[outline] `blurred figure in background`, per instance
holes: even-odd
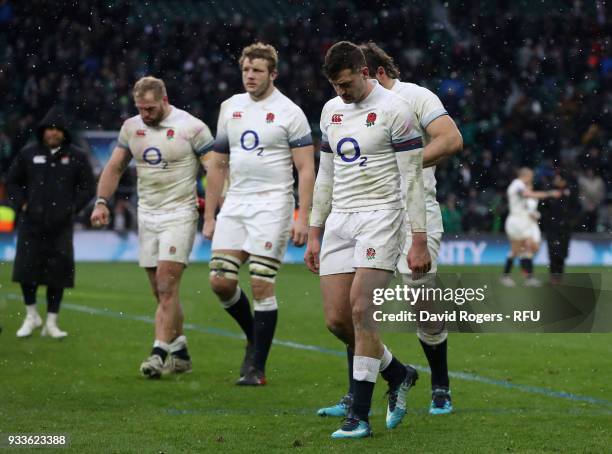
[[[86,206],[94,194],[94,179],[92,169],[87,157],[82,151],[71,144],[72,140],[65,114],[55,107],[47,115],[37,130],[37,141],[25,147],[16,157],[7,173],[9,200],[15,211],[19,213],[17,248],[13,272],[13,280],[20,283],[27,312],[24,322],[17,332],[18,337],[29,337],[34,330],[42,325],[42,320],[36,309],[36,293],[39,285],[47,285],[47,319],[41,334],[57,338],[65,337],[67,333],[59,329],[57,320],[64,289],[73,287],[75,270],[73,246],[73,226],[75,214]]]
[[[578,213],[579,204],[575,181],[571,179],[567,173],[563,172],[559,172],[554,177],[552,183],[553,189],[560,191],[560,198],[550,198],[544,201],[543,208],[542,227],[545,233],[548,246],[549,262],[549,266],[551,277],[551,282],[556,283],[560,282],[564,271],[565,261],[569,252],[569,245],[572,232],[576,223],[576,213]]]

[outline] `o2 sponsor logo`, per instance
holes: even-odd
[[[367,167],[367,157],[361,157],[361,152],[360,147],[356,139],[349,137],[347,137],[340,140],[337,144],[336,151],[338,155],[344,162],[351,163],[360,160],[358,165],[361,167]],[[347,143],[352,145],[354,152],[353,156],[348,156],[343,152],[343,148]]]
[[[258,135],[255,131],[251,130],[245,130],[242,134],[240,138],[241,147],[246,151],[250,151],[257,150],[257,156],[263,156],[264,147],[259,147],[259,139]]]
[[[145,149],[143,153],[142,159],[149,165],[156,166],[162,163],[162,168],[164,169],[168,168],[168,162],[162,159],[162,155],[160,150],[155,147],[150,147]]]

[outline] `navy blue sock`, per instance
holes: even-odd
[[[392,361],[386,369],[381,372],[382,377],[389,383],[390,387],[394,388],[398,386],[406,379],[407,371],[405,366],[393,355]]]
[[[424,352],[427,358],[431,372],[431,379],[432,389],[437,388],[449,388],[449,382],[447,358],[447,340],[437,345],[432,346],[420,340]]]
[[[255,368],[263,372],[265,371],[265,365],[271,346],[277,322],[278,310],[274,310],[270,311],[254,311],[254,341],[255,345],[254,364]]]
[[[521,258],[520,262],[521,266],[521,267],[525,272],[527,275],[531,275],[533,272],[533,262],[532,258]]]
[[[353,395],[354,393],[354,385],[353,372],[354,354],[354,350],[349,346],[347,346],[346,350],[347,354],[348,372],[349,386],[347,394]]]
[[[371,408],[371,402],[375,384],[368,381],[360,381],[354,380],[354,394],[352,408],[353,415],[359,419],[367,422],[369,420],[368,416]]]
[[[243,331],[249,343],[254,343],[254,331],[253,333],[254,319],[251,310],[248,298],[241,289],[240,299],[230,307],[225,309],[237,322]]]
[[[151,355],[157,355],[161,357],[162,361],[165,361],[166,357],[167,357],[168,353],[167,351],[159,347],[154,347],[152,350]]]
[[[512,270],[514,259],[513,257],[507,257],[506,262],[504,268],[504,274],[510,274]]]

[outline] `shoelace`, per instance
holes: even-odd
[[[396,407],[398,395],[398,391],[400,386],[397,386],[397,387],[393,389],[389,388],[385,394],[385,396],[388,396],[389,407],[390,411],[394,411],[395,407]]]
[[[349,408],[351,407],[352,403],[352,397],[348,395],[346,395],[340,400],[339,405]]]
[[[359,424],[360,420],[355,418],[345,418],[345,419],[341,428],[342,430],[347,431],[351,431],[357,428]]]
[[[432,396],[432,400],[434,404],[437,408],[443,408],[450,399],[450,397],[446,391],[442,390],[437,390],[435,391],[434,391]]]

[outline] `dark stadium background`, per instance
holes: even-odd
[[[280,74],[276,85],[305,110],[316,136],[321,107],[334,93],[320,70],[325,50],[337,40],[375,41],[397,60],[403,79],[429,87],[440,97],[462,131],[465,151],[437,169],[438,191],[447,233],[502,231],[507,208],[504,193],[518,166],[535,167],[537,187],[546,187],[557,169],[568,171],[581,202],[573,220],[576,231],[609,233],[612,228],[610,130],[612,123],[612,57],[610,53],[610,6],[601,1],[458,1],[444,2],[356,1],[130,1],[0,1],[0,169],[5,172],[13,156],[31,139],[33,128],[53,104],[60,104],[73,114],[82,130],[118,130],[124,120],[135,113],[129,90],[136,79],[150,73],[166,80],[171,103],[203,119],[214,131],[220,102],[242,89],[236,59],[243,47],[258,39],[274,44],[280,53]],[[132,195],[128,179],[120,196]]]

